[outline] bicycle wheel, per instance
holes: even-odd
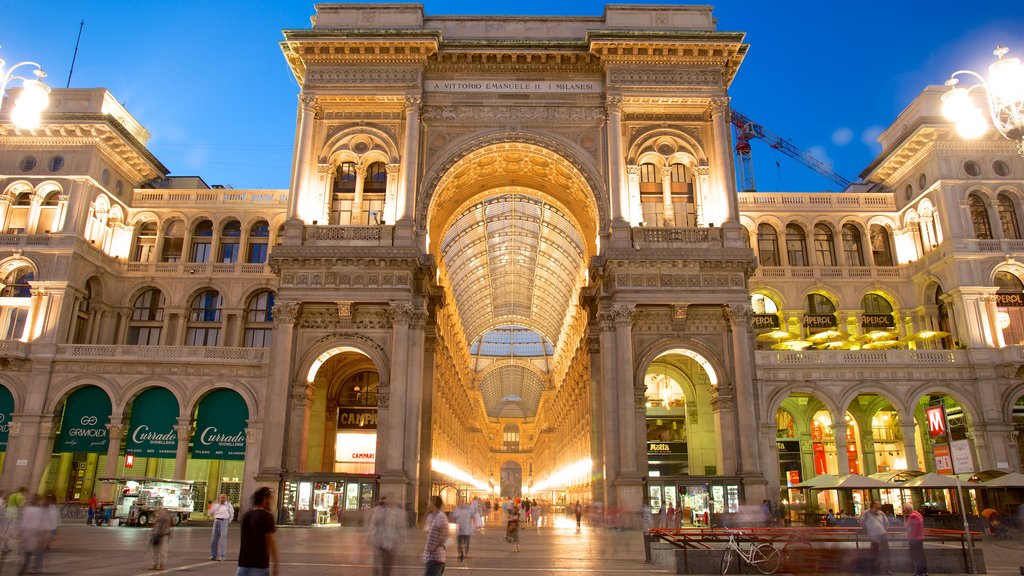
[[[731,547],[727,547],[723,552],[721,563],[721,574],[723,575],[727,574],[731,563],[735,554]]]
[[[763,574],[774,574],[779,568],[781,561],[781,555],[777,549],[770,544],[763,543],[756,546],[752,552],[751,557],[751,563],[757,570]]]

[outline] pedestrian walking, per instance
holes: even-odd
[[[160,506],[156,512],[151,529],[150,536],[150,544],[152,549],[153,563],[149,570],[164,570],[166,563],[168,546],[171,535],[172,519],[170,512],[164,507]]]
[[[574,508],[574,512],[576,523],[577,532],[581,530],[581,521],[583,509],[579,501],[577,501]]]
[[[428,500],[428,514],[425,520],[425,528],[427,535],[423,553],[425,568],[424,576],[440,576],[444,572],[446,561],[445,543],[448,537],[449,529],[448,519],[442,509],[444,500],[438,495],[432,495]]]
[[[890,567],[890,552],[887,535],[887,520],[880,507],[880,502],[872,501],[869,509],[862,514],[860,522],[871,542],[871,554],[873,561],[873,573],[887,575],[892,574]]]
[[[471,507],[465,503],[461,503],[451,514],[451,519],[456,525],[456,532],[459,561],[462,562],[467,557],[469,552],[470,538],[473,532],[474,526],[474,516]]]
[[[374,576],[390,576],[398,543],[401,536],[401,529],[404,524],[401,511],[391,508],[386,501],[385,497],[381,497],[377,505],[371,510],[367,527],[367,541],[374,551]]]
[[[514,506],[507,519],[507,540],[513,544],[513,551],[520,552],[520,510],[518,506]]]
[[[211,538],[210,554],[209,560],[223,561],[225,559],[227,544],[227,535],[229,524],[234,514],[234,508],[228,501],[228,496],[225,494],[221,494],[218,502],[212,505],[210,509],[210,515],[214,520]]]
[[[2,552],[6,553],[11,551],[10,542],[18,528],[19,514],[26,501],[25,495],[27,491],[27,487],[23,486],[16,491],[12,493],[7,497],[6,504],[4,511],[2,533],[3,546],[2,547]]]
[[[94,493],[89,496],[87,507],[87,525],[94,525],[95,521],[96,511],[98,507],[98,502],[95,494]]]
[[[240,544],[236,576],[267,576],[279,574],[278,557],[274,535],[276,530],[274,516],[269,512],[274,491],[267,487],[261,487],[255,491],[252,497],[252,508],[243,515],[240,524]]]
[[[903,504],[903,508],[909,549],[910,560],[914,570],[914,576],[927,576],[928,573],[926,559],[924,552],[924,527],[922,515],[914,509],[911,503],[908,502]]]
[[[41,571],[42,567],[43,556],[49,544],[49,536],[51,529],[48,519],[49,515],[45,506],[40,502],[36,496],[32,496],[20,509],[18,520],[18,536],[23,559],[19,574],[34,574]]]

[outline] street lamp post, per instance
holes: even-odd
[[[972,70],[955,71],[945,83],[951,89],[942,96],[943,114],[956,124],[958,132],[965,138],[971,139],[981,137],[987,130],[988,124],[985,120],[983,110],[977,106],[971,95],[972,89],[981,88],[985,94],[992,125],[1007,139],[1016,141],[1018,153],[1024,157],[1024,68],[1018,58],[1005,58],[1009,48],[999,46],[993,53],[998,58],[989,67],[988,80]],[[965,87],[958,87],[960,80],[957,76],[971,76],[980,83]]]
[[[10,114],[12,122],[20,128],[33,128],[39,125],[42,111],[48,107],[50,88],[41,79],[47,76],[38,63],[30,61],[26,61],[15,63],[9,68],[5,68],[6,62],[0,57],[0,95],[5,93],[9,86],[13,86],[13,81],[20,81],[22,90],[16,100]],[[32,77],[15,74],[20,68],[31,68]]]

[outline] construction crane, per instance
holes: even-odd
[[[756,191],[752,162],[750,142],[754,139],[761,139],[772,148],[799,162],[812,170],[834,182],[845,189],[851,182],[835,172],[828,166],[807,152],[797,148],[789,141],[773,134],[758,123],[731,107],[731,119],[735,140],[735,153],[740,173],[742,191]]]

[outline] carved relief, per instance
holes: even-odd
[[[723,86],[723,77],[721,71],[715,69],[691,70],[672,68],[638,69],[634,68],[617,68],[610,71],[608,76],[610,84],[641,86]]]
[[[494,122],[498,123],[511,122],[560,122],[599,123],[604,121],[604,113],[599,109],[588,107],[521,106],[517,107],[488,106],[426,106],[423,110],[424,121],[449,122]]]
[[[292,301],[282,301],[278,300],[275,304],[272,311],[273,320],[275,325],[294,325],[301,309],[301,303]]]
[[[417,84],[419,80],[418,70],[410,69],[376,68],[372,69],[360,68],[329,68],[327,69],[314,69],[309,72],[306,83],[314,85],[319,84],[331,85],[336,84],[349,86],[361,84],[368,85],[402,85]]]

